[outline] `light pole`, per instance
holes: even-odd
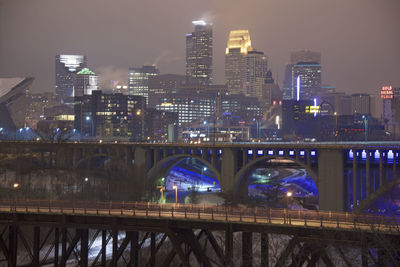
[[[364,120],[364,127],[365,141],[368,141],[368,117],[366,115],[362,115],[362,119]]]
[[[178,188],[176,184],[172,186],[174,187],[173,188],[175,191],[175,198],[176,202],[174,203],[177,203],[177,190]]]
[[[256,137],[258,141],[259,138],[259,123],[257,119],[255,118],[253,118],[253,123],[255,120],[256,124]]]
[[[90,135],[93,136],[94,135],[93,132],[94,128],[93,130],[94,126],[94,124],[93,120],[90,116],[86,116],[86,118],[85,118],[88,123],[90,120],[91,124],[91,128]]]
[[[335,120],[335,135],[334,133],[335,137],[335,141],[337,141],[338,135],[338,117],[337,112],[334,112]]]
[[[289,205],[288,206],[289,203],[289,198],[292,197],[292,192],[287,192],[286,195],[286,206],[288,209]]]
[[[207,134],[208,142],[210,142],[210,136],[209,123],[208,125],[207,121],[203,121],[203,125],[207,125]]]
[[[158,189],[159,187],[161,194],[161,206],[163,203],[163,192],[165,189],[165,187],[163,186],[157,186]]]
[[[207,171],[207,167],[203,167],[202,170],[202,176],[203,176],[205,171]]]

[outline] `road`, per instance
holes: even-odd
[[[114,217],[122,217],[159,218],[168,218],[172,220],[181,220],[194,221],[203,220],[209,222],[231,222],[247,224],[259,224],[280,225],[286,227],[293,227],[322,228],[342,230],[359,231],[378,232],[396,234],[400,234],[399,222],[400,218],[383,216],[369,215],[357,215],[348,213],[320,211],[289,210],[283,209],[249,208],[241,208],[229,206],[210,206],[186,204],[163,204],[144,202],[91,202],[47,201],[34,200],[14,202],[10,200],[0,200],[0,212],[6,213],[43,214],[53,214],[82,215]]]

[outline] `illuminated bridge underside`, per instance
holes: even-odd
[[[270,161],[276,166],[278,159],[289,160],[300,167],[306,169],[315,182],[319,193],[319,206],[321,210],[343,211],[360,210],[358,206],[365,208],[377,197],[388,191],[383,189],[399,183],[397,168],[399,160],[400,143],[393,144],[383,143],[312,143],[308,144],[282,143],[254,144],[203,144],[199,145],[179,144],[111,143],[48,143],[20,142],[0,142],[0,157],[9,157],[26,156],[41,162],[42,167],[50,168],[73,169],[81,168],[94,169],[93,159],[106,157],[108,166],[112,166],[119,170],[124,170],[129,178],[142,184],[143,188],[153,188],[155,180],[165,176],[172,166],[184,158],[190,157],[198,159],[212,170],[219,181],[222,191],[226,193],[245,194],[243,189],[251,172],[254,168]]]

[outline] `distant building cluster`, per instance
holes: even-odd
[[[213,24],[200,20],[193,22],[193,32],[186,34],[186,71],[184,75],[163,73],[154,65],[134,66],[127,69],[127,81],[110,81],[110,88],[101,88],[98,83],[99,77],[89,68],[88,59],[83,55],[55,55],[55,93],[28,94],[23,98],[26,103],[23,126],[35,129],[44,136],[51,136],[59,132],[74,132],[82,138],[93,138],[156,142],[217,142],[295,140],[365,140],[373,138],[386,139],[400,138],[400,89],[385,85],[380,92],[383,105],[383,118],[372,118],[376,100],[368,94],[348,94],[338,91],[332,86],[323,84],[321,53],[307,50],[294,51],[290,55],[290,63],[286,65],[282,89],[277,83],[270,66],[268,56],[254,47],[248,30],[244,29],[230,31],[225,50],[225,84],[213,84]],[[0,104],[0,108],[6,109],[12,118],[11,105]],[[13,131],[19,127],[14,122]],[[0,129],[5,129],[0,123]]]

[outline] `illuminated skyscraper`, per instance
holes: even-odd
[[[194,32],[186,35],[186,75],[189,79],[191,78],[195,79],[199,83],[204,85],[208,85],[212,84],[212,70],[213,48],[213,42],[212,25],[201,20],[199,21],[192,21],[195,27]]]
[[[244,55],[244,65],[245,67],[243,71],[244,73],[244,86],[247,96],[256,97],[261,100],[262,98],[262,89],[267,72],[267,59],[263,52],[253,50],[248,52],[247,55]]]
[[[73,95],[76,96],[91,95],[93,90],[98,90],[98,76],[93,72],[87,68],[85,68],[75,74],[74,85],[74,91]]]
[[[235,30],[230,32],[228,41],[227,43],[225,61],[225,77],[227,86],[231,93],[241,93],[245,94],[248,93],[243,90],[245,82],[245,76],[244,71],[245,67],[244,56],[250,51],[252,51],[251,42],[250,36],[248,30]]]
[[[149,84],[149,78],[150,76],[154,76],[159,74],[159,70],[154,66],[144,66],[140,68],[129,68],[129,95],[135,95],[142,96],[146,98],[146,104],[148,104]]]
[[[87,66],[87,61],[86,56],[80,55],[56,55],[56,94],[60,96],[63,102],[67,102],[72,101],[73,97],[74,78],[75,74]]]
[[[321,89],[321,54],[317,52],[314,52],[306,50],[291,53],[291,69],[292,73],[291,77],[292,83],[292,93],[287,93],[286,95],[292,96],[291,100],[297,98],[297,92],[293,93],[297,90],[298,84],[300,91],[300,99],[307,100],[313,99],[316,95]]]

